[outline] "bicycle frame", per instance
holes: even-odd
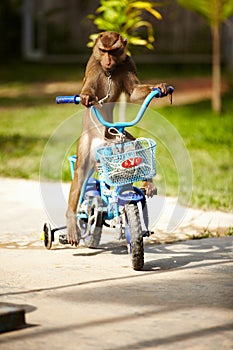
[[[104,206],[103,205],[104,220],[111,220],[115,218],[120,226],[120,217],[121,213],[119,208],[124,206],[125,203],[137,203],[141,202],[142,210],[145,206],[146,201],[145,194],[139,189],[132,184],[116,185],[110,186],[106,183],[102,168],[97,159],[98,177],[97,181],[95,185],[98,185],[98,189],[89,187],[91,178],[94,172],[94,168],[91,169],[84,182],[79,199],[78,208],[80,208],[85,202],[85,195],[94,196],[98,195],[102,198]],[[96,106],[90,106],[91,111],[102,125],[103,125],[107,128],[116,128],[120,134],[124,134],[125,128],[133,126],[139,123],[152,99],[155,97],[161,97],[163,96],[160,89],[155,88],[144,100],[135,119],[129,122],[119,122],[111,123],[104,120],[100,112]],[[73,103],[78,104],[80,101],[79,95],[73,96],[63,96],[56,99],[58,103]],[[148,221],[147,210],[145,209],[143,212],[144,223],[148,231]],[[74,163],[76,158],[73,156],[69,158],[71,166],[72,177],[74,174]],[[79,209],[78,209],[77,220],[86,219],[85,213],[79,213]],[[173,88],[169,88],[171,94],[173,92]]]
[[[105,181],[105,178],[100,165],[98,165],[98,172],[97,170],[98,177],[97,179],[91,178],[94,173],[94,168],[92,168],[85,180],[82,187],[81,194],[79,199],[77,219],[78,220],[87,218],[85,214],[79,212],[79,210],[85,201],[86,197],[100,196],[103,201],[103,208],[104,220],[110,220],[114,219],[114,218],[118,220],[121,214],[119,208],[124,206],[125,203],[132,202],[136,203],[141,202],[142,208],[144,208],[146,200],[143,192],[132,184],[120,185],[119,187],[118,185],[110,187]],[[75,158],[76,157],[72,156],[69,158],[71,166],[71,172],[74,173],[74,166]],[[144,212],[144,223],[147,228],[147,212]],[[127,191],[127,194],[123,195],[122,194]]]

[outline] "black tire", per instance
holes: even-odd
[[[51,249],[53,240],[54,240],[53,233],[52,233],[50,224],[46,223],[45,223],[43,228],[44,236],[44,244],[47,249]]]
[[[89,203],[88,208],[88,217],[87,221],[84,221],[80,222],[81,233],[81,237],[84,241],[85,245],[90,248],[97,248],[99,244],[101,238],[102,232],[103,219],[102,208],[102,201],[101,197],[96,196],[98,197],[89,197],[88,199]]]
[[[135,203],[133,204],[129,204],[125,205],[126,221],[126,223],[128,226],[130,237],[130,252],[131,256],[132,266],[134,270],[140,270],[143,268],[144,264],[144,255],[143,236],[141,224],[140,216],[137,204]]]

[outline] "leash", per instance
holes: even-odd
[[[107,93],[105,97],[98,101],[98,104],[102,107],[105,101],[110,97],[111,93],[112,77],[111,72],[107,71],[106,70],[105,75],[108,79]],[[102,135],[102,133],[98,125],[94,120],[91,111],[90,113],[90,117],[92,122],[100,134]]]
[[[107,75],[108,80],[108,84],[107,93],[105,97],[98,101],[98,103],[102,106],[105,101],[110,97],[111,93],[112,77],[111,72],[107,71],[105,73],[106,77]]]
[[[105,75],[108,79],[107,93],[106,96],[98,101],[98,104],[102,107],[105,101],[110,97],[111,93],[112,77],[111,72],[106,70]],[[94,120],[91,112],[90,111],[90,116],[91,120],[95,127],[102,136],[102,133],[98,125]],[[111,134],[117,137],[119,135],[115,134]],[[105,136],[104,139],[108,140]]]

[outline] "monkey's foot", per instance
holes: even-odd
[[[80,239],[79,238],[78,231],[78,227],[75,231],[75,232],[68,231],[67,238],[67,242],[73,246],[73,245],[77,247],[79,244]]]
[[[69,244],[76,246],[78,246],[80,239],[80,235],[79,230],[77,226],[77,221],[76,214],[71,211],[68,209],[66,214],[67,220],[67,240]]]
[[[146,197],[154,197],[152,196],[157,195],[157,189],[153,183],[153,182],[145,180],[145,181],[142,182],[142,187],[139,188],[148,196]]]

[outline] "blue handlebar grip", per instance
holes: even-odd
[[[169,86],[168,89],[168,93],[171,94],[174,92],[174,87],[173,86]]]
[[[63,104],[70,103],[79,104],[80,102],[80,97],[79,95],[75,95],[73,96],[57,96],[56,99],[56,103],[59,104]]]

